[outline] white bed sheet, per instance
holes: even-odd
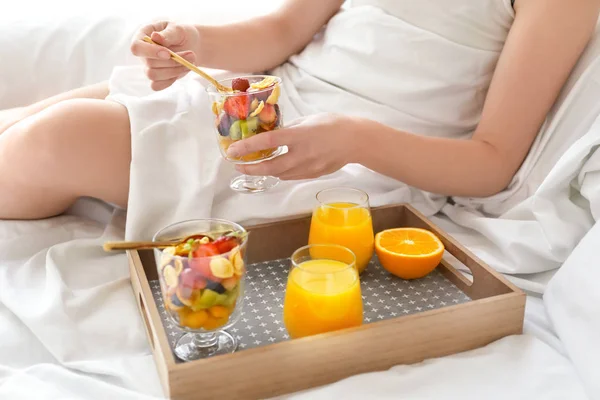
[[[600,227],[590,230],[599,213],[596,152],[600,128],[593,125],[598,115],[598,72],[595,67],[600,51],[596,40],[576,72],[565,94],[552,115],[558,130],[574,132],[572,143],[555,142],[526,177],[525,188],[518,196],[500,204],[509,221],[512,209],[541,189],[555,188],[560,193],[542,191],[542,200],[563,200],[565,189],[582,193],[585,201],[576,204],[585,218],[574,226],[577,233],[557,254],[550,248],[531,247],[526,250],[546,273],[510,275],[511,279],[531,290],[526,309],[526,335],[511,337],[475,351],[382,372],[359,376],[304,394],[286,397],[307,398],[354,398],[469,399],[513,397],[527,399],[600,399],[599,372],[594,361],[600,358],[600,350],[594,339],[600,335],[598,297],[593,286],[598,277],[596,244],[600,239]],[[124,254],[105,255],[100,248],[103,241],[124,236],[124,212],[85,198],[67,216],[36,222],[0,222],[0,399],[140,399],[161,398],[161,390],[131,290]],[[147,0],[119,18],[103,9],[92,10],[96,15],[78,10],[49,24],[46,17],[27,18],[27,25],[17,14],[1,14],[0,25],[0,56],[3,61],[9,49],[16,58],[0,64],[0,107],[17,105],[72,87],[108,78],[112,64],[133,62],[127,55],[128,39],[138,22],[143,22]],[[446,210],[452,218],[437,219],[463,242],[500,270],[520,263],[501,257],[516,248],[485,240],[477,229],[493,222],[480,214],[484,208],[459,207]],[[65,47],[39,47],[31,65],[31,55],[11,45],[13,39],[25,44],[66,43]],[[547,202],[543,215],[555,216],[562,210]],[[44,65],[48,69],[37,79],[33,67]],[[518,215],[513,219],[544,220],[533,211],[533,217]],[[8,85],[7,78],[30,77]],[[60,21],[76,21],[67,30]],[[561,232],[563,225],[554,226],[550,233]],[[105,55],[104,62],[98,61],[97,53]],[[552,167],[559,158],[563,165]],[[68,68],[77,75],[63,73]],[[53,3],[55,11],[62,4]],[[589,231],[577,248],[578,241]]]

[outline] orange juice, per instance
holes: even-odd
[[[356,255],[356,263],[359,273],[362,273],[367,266],[374,253],[374,234],[371,215],[369,209],[353,203],[340,202],[327,204],[318,206],[313,213],[311,223],[309,239],[309,244],[335,244],[347,247]]]
[[[291,338],[296,338],[361,325],[363,318],[363,307],[359,280],[357,271],[341,261],[316,259],[303,262],[297,267],[293,268],[288,279],[284,304],[284,323]]]

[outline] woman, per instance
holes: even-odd
[[[163,48],[141,41],[145,34],[197,65],[236,72],[267,71],[285,75],[287,85],[305,105],[302,117],[278,131],[261,134],[231,146],[229,152],[239,155],[286,144],[290,152],[268,162],[236,168],[249,175],[273,175],[285,180],[313,179],[336,171],[353,162],[425,191],[454,196],[485,197],[502,191],[509,183],[526,156],[550,108],[592,34],[599,14],[600,0],[465,0],[450,2],[443,0],[365,0],[352,2],[350,10],[339,13],[342,0],[288,0],[277,11],[265,16],[225,26],[196,26],[162,22],[142,27],[131,45],[132,52],[144,60],[153,91],[176,90],[172,85],[189,71],[172,61]],[[81,196],[89,196],[127,207],[131,148],[130,113],[126,102],[112,101],[107,84],[98,84],[59,95],[27,107],[0,112],[0,219],[36,219],[60,214]],[[363,99],[365,107],[344,107],[344,100],[351,95]],[[374,23],[378,32],[388,32],[369,43]],[[368,76],[373,83],[370,94],[360,82]],[[325,65],[331,59],[345,60],[343,65]],[[395,82],[387,86],[381,76]]]

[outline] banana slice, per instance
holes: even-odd
[[[278,81],[275,77],[267,76],[269,77],[266,77],[262,80],[258,82],[252,83],[250,86],[251,88],[261,90],[261,89],[265,89],[271,86]]]
[[[263,110],[264,106],[264,102],[262,101],[260,101],[260,102],[254,111],[248,116],[253,117],[254,117],[258,115]],[[256,99],[255,100],[256,102]]]
[[[174,263],[175,267],[174,269],[178,277],[180,275],[183,269],[183,261],[182,263],[181,259],[175,259]]]
[[[210,268],[211,272],[214,276],[218,278],[225,279],[232,277],[234,274],[234,268],[231,262],[227,258],[221,257],[213,257],[210,262]]]
[[[164,249],[163,249],[161,257],[161,266],[160,264],[161,269],[165,267],[168,263],[169,264],[175,254],[175,247],[168,247]]]
[[[276,86],[271,93],[267,99],[266,102],[273,105],[277,103],[279,99],[280,93],[280,87],[278,86]]]
[[[240,252],[238,248],[237,251],[233,251],[230,255],[230,260],[234,268],[235,275],[242,276],[245,270],[244,266],[244,262]]]
[[[172,288],[178,285],[178,275],[175,269],[172,265],[167,265],[163,271],[163,275],[165,280],[165,282],[169,288]]]

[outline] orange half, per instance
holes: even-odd
[[[437,236],[428,230],[417,228],[396,228],[382,231],[376,234],[375,239],[375,250],[381,264],[387,271],[403,279],[417,279],[425,276],[435,269],[440,262],[444,252],[444,246]]]

